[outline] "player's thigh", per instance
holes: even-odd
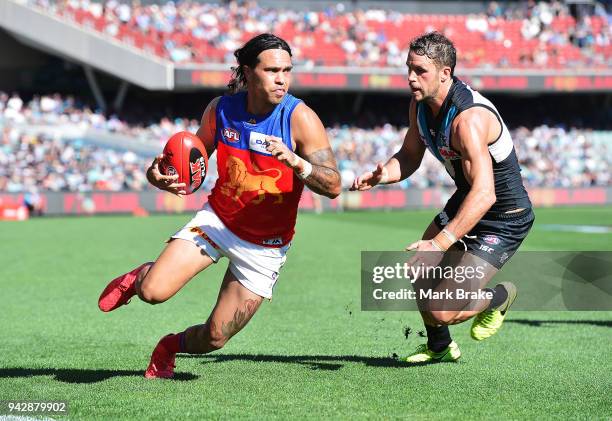
[[[194,243],[183,239],[173,239],[166,246],[143,280],[140,288],[143,295],[153,301],[165,301],[176,293],[191,279],[197,274],[209,266],[214,263],[213,259]]]
[[[263,297],[251,291],[239,282],[234,274],[228,269],[225,274],[216,304],[207,322],[209,326],[211,338],[213,342],[220,342],[221,346],[234,335],[240,331],[250,320],[256,312],[263,301]]]

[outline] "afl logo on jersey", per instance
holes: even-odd
[[[223,136],[227,141],[231,143],[235,143],[240,141],[240,133],[234,129],[230,128],[224,128],[223,131]]]

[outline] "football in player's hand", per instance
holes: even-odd
[[[175,134],[168,140],[163,150],[163,157],[159,163],[160,172],[165,175],[171,175],[178,174],[179,178],[177,182],[186,184],[185,190],[187,194],[192,194],[201,187],[207,173],[208,162],[208,158],[206,150],[200,138],[189,132],[183,131]]]

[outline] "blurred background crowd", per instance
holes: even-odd
[[[152,151],[160,151],[168,137],[181,130],[196,131],[199,124],[197,120],[182,118],[171,119],[166,117],[153,124],[132,124],[113,116],[108,117],[80,104],[72,97],[64,97],[58,94],[36,96],[26,102],[17,94],[0,93],[0,192],[22,192],[37,189],[42,191],[141,190],[150,188],[144,174],[152,158],[124,148],[112,148],[77,138],[69,139],[51,128],[76,126],[81,129],[92,129],[109,134],[120,134],[140,143],[150,144]],[[532,128],[518,127],[511,130],[527,186],[568,187],[612,186],[609,164],[612,160],[612,132],[559,126],[540,125]],[[374,168],[377,162],[383,162],[400,148],[407,129],[387,124],[366,128],[335,123],[326,130],[337,157],[344,187],[348,187],[356,175]],[[417,173],[399,185],[404,188],[417,187],[421,188],[453,185],[452,181],[432,155],[427,152],[422,166]],[[210,188],[215,180],[213,159],[211,176],[206,179],[206,187]]]

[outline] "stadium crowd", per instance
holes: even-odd
[[[262,7],[254,1],[230,1],[220,4],[183,1],[177,2],[169,1],[156,4],[110,0],[99,2],[88,0],[27,0],[68,19],[97,30],[178,63],[189,62],[234,62],[233,51],[254,34],[264,32],[273,32],[286,39],[294,50],[296,63],[308,66],[329,65],[400,67],[404,65],[409,40],[421,32],[438,30],[456,41],[461,54],[458,63],[460,67],[523,67],[534,68],[557,67],[609,67],[612,53],[609,3],[594,2],[590,8],[578,8],[572,17],[568,3],[560,1],[528,1],[512,3],[493,2],[478,15],[412,15],[390,10],[348,10],[343,2],[334,2],[323,12]]]
[[[106,118],[103,114],[78,106],[74,98],[57,95],[34,96],[27,104],[16,94],[10,95],[0,92],[0,192],[42,191],[141,190],[149,188],[144,172],[151,160],[129,151],[112,149],[85,142],[81,139],[65,140],[47,129],[60,123],[91,127],[109,133],[119,133],[152,143],[153,148],[159,150],[170,135],[181,130],[197,131],[197,121],[186,119],[171,120],[167,118],[149,126],[131,125],[115,117]],[[531,129],[521,127],[511,130],[527,186],[566,187],[611,186],[612,182],[609,164],[612,160],[612,133],[542,125]],[[328,135],[337,157],[344,187],[348,187],[356,175],[371,168],[393,154],[401,145],[406,129],[387,124],[369,129],[340,125],[328,128]],[[426,153],[423,164],[416,174],[400,184],[402,188],[452,186],[452,181],[441,169],[431,154]],[[206,188],[210,188],[216,179],[211,176],[206,179]],[[25,131],[26,127],[37,127],[37,132]]]

